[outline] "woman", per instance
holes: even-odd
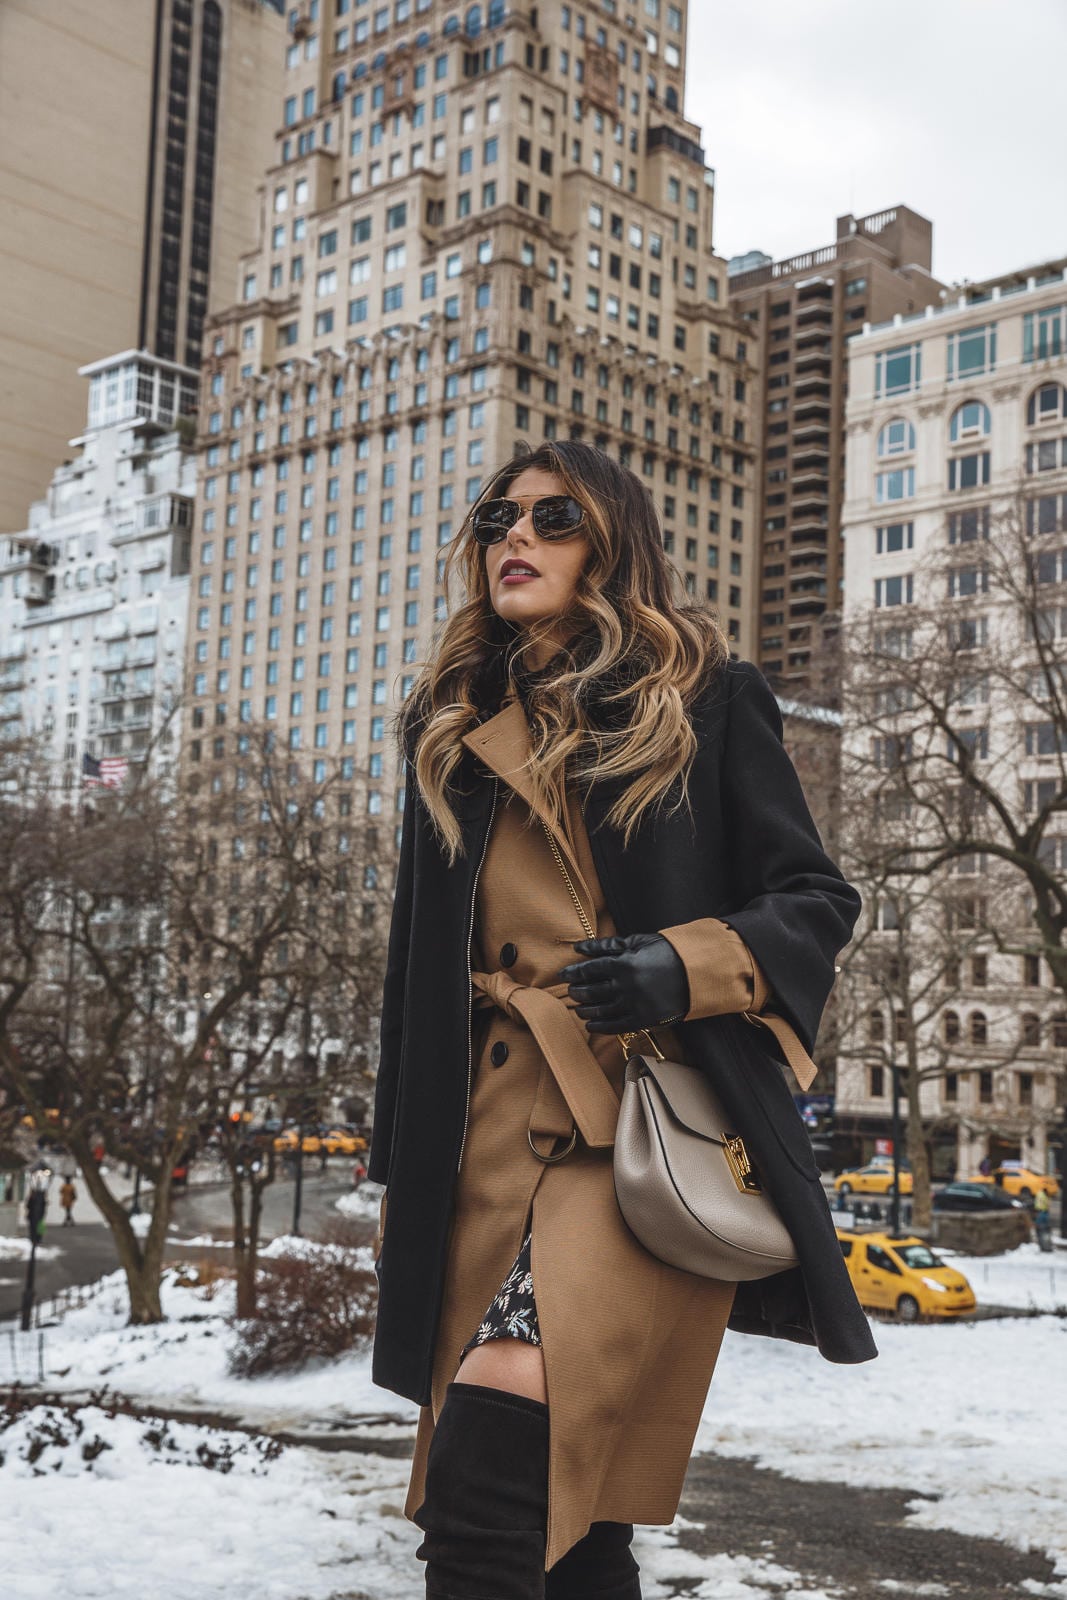
[[[641,1591],[629,1546],[634,1522],[671,1523],[725,1325],[814,1344],[831,1360],[865,1361],[875,1349],[849,1283],[810,1148],[782,1070],[782,1053],[805,1085],[815,1072],[808,1055],[859,900],[823,852],[783,745],[776,701],[755,669],[729,660],[723,637],[705,611],[676,603],[651,496],[634,475],[588,445],[553,442],[504,466],[471,511],[451,554],[467,590],[403,711],[400,734],[407,767],[404,823],[384,992],[370,1178],[386,1185],[374,1378],[422,1405],[407,1511],[424,1531],[427,1594],[459,1600],[637,1600]],[[629,1234],[614,1202],[611,1144],[625,1057],[620,1035],[649,1028],[664,1054],[710,1074],[794,1237],[799,1267],[739,1289],[663,1265]]]

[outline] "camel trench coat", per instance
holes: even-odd
[[[571,944],[587,936],[544,832],[523,765],[530,737],[521,703],[512,700],[464,741],[502,785],[476,891],[471,957],[473,997],[472,1080],[434,1357],[431,1404],[422,1409],[406,1511],[412,1516],[422,1502],[427,1447],[460,1357],[510,1268],[532,1219],[532,1273],[544,1354],[551,1424],[547,1566],[552,1566],[597,1520],[665,1524],[674,1520],[693,1441],[734,1297],[735,1287],[667,1267],[642,1248],[623,1223],[614,1195],[611,1146],[626,1057],[617,1036],[587,1033],[557,973],[578,958]],[[695,1009],[759,1009],[770,991],[742,940],[721,923],[708,919],[668,933],[686,964]],[[565,826],[554,836],[597,938],[614,933],[576,794],[568,792]],[[547,1154],[577,1123],[583,1136],[567,1159],[547,1166],[533,1153],[531,1139]],[[656,1040],[668,1058],[686,1059],[671,1029],[655,1029]]]

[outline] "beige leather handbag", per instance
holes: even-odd
[[[655,1055],[630,1053],[636,1033],[619,1036],[628,1057],[614,1149],[614,1183],[620,1211],[630,1230],[649,1253],[670,1265],[701,1276],[732,1282],[757,1280],[798,1264],[791,1236],[751,1164],[742,1138],[730,1129],[730,1119],[700,1069],[664,1059],[653,1038],[646,1032]],[[554,838],[542,819],[544,830],[588,938],[596,938]]]

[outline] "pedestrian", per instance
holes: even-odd
[[[362,1183],[366,1180],[367,1174],[367,1168],[361,1157],[358,1157],[352,1168],[352,1184],[354,1190],[358,1190]]]
[[[74,1225],[73,1208],[77,1198],[77,1192],[71,1176],[66,1176],[60,1190],[60,1202],[65,1214],[63,1226]]]
[[[13,1175],[9,1174],[6,1179],[5,1185],[4,1196],[5,1203],[13,1203],[15,1192]]]
[[[808,1051],[860,902],[823,851],[782,740],[779,707],[757,670],[729,659],[729,644],[707,611],[678,599],[649,490],[609,456],[581,442],[554,442],[515,458],[489,480],[447,557],[466,588],[405,704],[398,731],[406,767],[403,828],[384,985],[370,1178],[384,1185],[374,1379],[422,1406],[405,1512],[422,1528],[427,1596],[505,1600],[640,1600],[632,1524],[672,1522],[725,1325],[817,1345],[830,1360],[863,1361],[876,1354],[869,1326],[852,1291],[808,1139],[781,1068],[777,1038],[806,1090],[815,1072]],[[647,1029],[666,1057],[709,1073],[793,1236],[800,1267],[740,1287],[666,1266],[630,1234],[615,1202],[611,1143],[626,1054],[620,1036]]]
[[[1051,1200],[1047,1191],[1043,1186],[1035,1194],[1033,1203],[1035,1232],[1040,1249],[1046,1254],[1053,1250],[1052,1231]]]
[[[982,1177],[987,1177],[991,1175],[992,1171],[992,1163],[990,1157],[986,1154],[979,1163],[979,1172]]]

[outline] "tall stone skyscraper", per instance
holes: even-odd
[[[857,219],[850,214],[837,218],[835,243],[775,263],[755,252],[729,262],[731,303],[742,312],[764,352],[757,403],[762,420],[763,452],[757,477],[761,588],[757,660],[778,692],[823,704],[836,704],[839,692],[833,634],[839,622],[845,554],[841,536],[845,457],[844,434],[849,340],[870,323],[913,314],[941,301],[942,285],[931,274],[933,225],[905,205]]]
[[[84,420],[84,388],[78,368],[132,349],[184,366],[200,366],[203,320],[210,306],[227,303],[235,291],[237,259],[255,226],[258,183],[270,151],[284,69],[285,31],[279,0],[47,0],[4,0],[0,7],[0,406],[0,531],[24,529],[30,503],[42,494]]]
[[[205,353],[189,644],[187,758],[207,764],[224,749],[225,731],[248,721],[274,723],[282,749],[343,754],[369,782],[360,806],[395,823],[401,799],[387,725],[445,613],[440,558],[488,472],[522,441],[576,437],[611,451],[645,478],[663,513],[666,543],[690,593],[717,608],[734,647],[747,654],[753,646],[753,339],[726,304],[726,263],[712,253],[713,183],[696,128],[682,116],[687,15],[681,2],[451,6],[442,0],[392,0],[375,8],[343,0],[306,0],[288,14],[292,41],[274,165],[265,177],[260,237],[244,261],[240,303],[213,319]]]

